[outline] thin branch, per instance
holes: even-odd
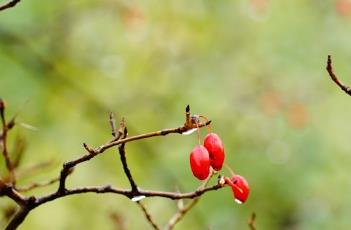
[[[131,188],[133,192],[137,192],[138,188],[133,178],[130,170],[127,163],[125,148],[125,143],[122,143],[122,144],[118,146],[119,156],[120,154],[120,160],[122,164],[124,172],[130,184]],[[110,123],[114,140],[118,140],[121,136],[123,140],[127,137],[128,133],[127,129],[125,126],[125,121],[123,117],[120,123],[120,127],[118,131],[117,130],[115,123],[115,119],[112,113],[110,115]]]
[[[123,167],[124,172],[128,179],[131,186],[132,191],[137,193],[138,189],[136,183],[133,178],[127,163],[125,148],[125,143],[122,143],[118,148],[121,162]],[[125,138],[127,135],[127,129],[125,128],[123,136]]]
[[[138,205],[142,210],[147,220],[153,228],[153,229],[158,230],[160,230],[160,228],[153,219],[151,215],[146,208],[144,204],[140,201],[137,202]]]
[[[199,201],[200,197],[196,197],[196,198],[192,200],[185,206],[177,211],[168,222],[164,230],[169,230],[173,229],[176,224],[184,217],[186,213],[192,209],[197,203]]]
[[[0,100],[0,115],[2,127],[2,139],[1,137],[2,145],[2,154],[5,160],[6,167],[8,170],[10,175],[10,179],[11,183],[15,184],[16,179],[15,178],[14,166],[9,156],[7,145],[7,139],[8,127],[8,123],[6,122],[5,113],[5,103],[1,98]]]
[[[177,133],[181,134],[195,128],[200,128],[209,125],[211,121],[199,124],[192,119],[190,115],[190,109],[187,105],[186,112],[186,117],[184,125],[180,127],[171,129],[166,129],[158,131],[130,137],[126,137],[127,133],[123,118],[120,124],[120,127],[117,131],[113,116],[110,116],[110,122],[114,139],[99,147],[93,149],[84,143],[83,145],[87,152],[86,154],[74,160],[65,163],[62,168],[59,177],[48,182],[46,185],[53,183],[59,180],[59,184],[58,189],[54,192],[45,196],[25,198],[15,190],[12,186],[5,183],[0,183],[0,195],[5,195],[16,201],[21,208],[19,210],[14,217],[9,223],[6,229],[9,230],[16,229],[24,220],[31,210],[45,203],[67,196],[86,193],[110,193],[122,195],[131,199],[137,197],[162,197],[174,200],[185,199],[195,199],[186,206],[180,210],[180,214],[175,223],[189,210],[194,206],[200,196],[207,192],[217,190],[225,185],[219,182],[215,185],[206,188],[207,182],[195,191],[186,193],[157,191],[139,189],[133,179],[127,164],[125,153],[125,143],[157,136],[162,136],[173,133]],[[113,146],[119,146],[119,150],[125,173],[128,178],[131,185],[131,189],[126,189],[114,188],[110,185],[104,186],[100,186],[82,187],[70,189],[66,188],[65,183],[66,179],[72,171],[76,165],[89,160]],[[153,226],[159,229],[144,206],[141,207],[146,217]],[[28,186],[32,188],[43,185],[38,183]]]
[[[205,123],[200,123],[197,127],[195,124],[189,127],[185,126],[179,127],[177,128],[165,129],[149,133],[134,136],[122,139],[115,141],[109,142],[94,149],[97,155],[98,154],[102,153],[107,149],[120,144],[138,140],[143,139],[145,139],[158,136],[164,136],[172,133],[176,133],[181,134],[192,129],[199,128],[201,128],[210,124],[212,122],[210,121],[209,121]]]
[[[187,106],[186,113],[186,120],[183,126],[177,128],[165,129],[157,131],[139,135],[124,138],[112,141],[100,146],[96,148],[90,148],[87,144],[83,144],[84,148],[86,149],[88,153],[74,160],[64,163],[60,175],[60,182],[59,186],[58,191],[62,192],[66,189],[65,186],[65,182],[68,175],[68,171],[72,168],[79,164],[89,160],[102,153],[106,150],[114,146],[117,146],[121,144],[142,139],[145,139],[157,136],[164,136],[169,134],[176,133],[181,134],[192,129],[205,127],[211,123],[211,121],[207,121],[206,123],[196,123],[191,119],[189,120],[188,112],[189,108]]]
[[[12,0],[0,6],[0,11],[2,11],[12,7],[17,6],[15,5],[21,1],[22,0]]]
[[[24,187],[16,188],[17,191],[22,192],[27,192],[34,189],[48,186],[53,184],[59,181],[60,178],[58,177],[45,182],[34,182]]]
[[[200,198],[200,196],[198,196],[191,200],[186,206],[182,205],[178,206],[178,210],[172,217],[168,222],[164,229],[165,230],[172,230],[175,226],[186,214],[189,211],[196,205]],[[209,181],[215,173],[215,172],[211,170],[211,174],[210,175],[203,183],[198,189],[198,190],[202,190],[205,189]],[[220,184],[219,181],[218,184]]]
[[[346,93],[351,96],[351,87],[350,87],[346,85],[342,82],[340,81],[336,75],[333,70],[332,63],[331,55],[328,55],[326,70],[328,71],[329,75],[334,82]]]
[[[256,215],[254,211],[251,215],[249,220],[248,221],[248,225],[250,229],[251,230],[256,230]]]
[[[122,164],[124,172],[129,181],[131,188],[131,189],[133,193],[137,193],[138,192],[138,188],[136,183],[133,178],[130,170],[127,163],[125,148],[125,143],[123,143],[118,147],[120,158],[120,160]],[[127,128],[125,126],[125,121],[123,117],[120,123],[120,127],[118,131],[117,132],[116,123],[113,113],[111,113],[110,116],[110,123],[112,131],[112,134],[115,139],[113,140],[118,140],[121,136],[122,134],[122,139],[126,138],[128,134]],[[151,215],[141,201],[137,201],[138,206],[140,207],[144,214],[147,220],[150,224],[155,230],[159,230],[160,229],[156,223],[153,219]]]

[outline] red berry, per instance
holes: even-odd
[[[208,177],[210,170],[210,163],[209,154],[205,147],[201,145],[198,145],[191,151],[190,156],[190,162],[191,168],[193,175],[199,179],[200,180],[204,180]]]
[[[245,178],[239,175],[234,175],[231,179],[227,178],[225,178],[227,183],[232,187],[232,191],[236,202],[241,204],[245,202],[249,196],[250,190],[248,183]]]
[[[225,156],[224,152],[224,148],[222,142],[220,138],[217,134],[213,133],[208,133],[210,134],[207,134],[204,140],[204,147],[208,150],[210,159],[210,163],[212,167],[212,168],[218,171],[222,168]]]

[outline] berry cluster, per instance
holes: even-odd
[[[211,168],[216,171],[220,171],[222,169],[225,157],[224,148],[223,144],[219,136],[216,133],[210,132],[205,137],[203,146],[200,144],[194,147],[190,154],[190,164],[193,175],[200,180],[205,180],[210,174]],[[249,186],[245,178],[239,175],[232,174],[232,178],[224,177],[225,183],[231,187],[236,203],[244,203],[247,199],[250,191]],[[200,135],[198,135],[199,141],[200,143]]]

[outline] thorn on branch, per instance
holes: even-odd
[[[332,63],[331,55],[329,55],[328,54],[327,63],[326,69],[329,74],[329,75],[334,82],[346,93],[351,96],[351,87],[350,87],[346,85],[342,82],[340,81],[336,75],[333,70]]]

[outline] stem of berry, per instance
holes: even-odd
[[[204,122],[208,122],[209,120],[206,116],[200,115],[198,116],[206,121]],[[212,132],[212,128],[210,124],[206,127],[208,128],[208,133],[211,133]]]

